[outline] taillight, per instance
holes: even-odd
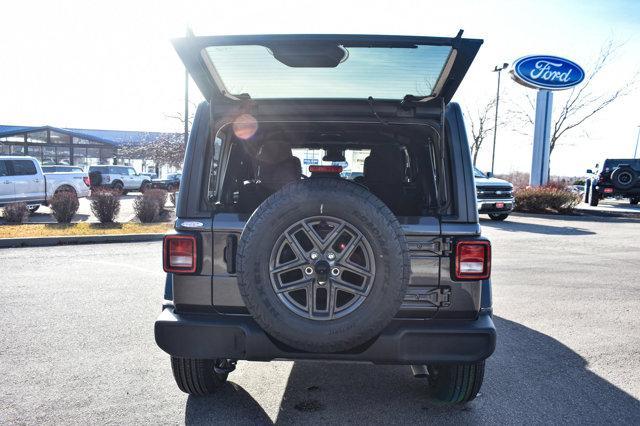
[[[194,235],[166,235],[163,241],[163,268],[165,272],[176,273],[194,273],[197,268],[197,241]]]
[[[85,184],[85,185],[89,187],[91,184],[90,178],[89,176],[85,176],[84,175],[83,180]]]
[[[614,191],[614,189],[612,188],[604,188],[603,192],[606,193],[613,193]]]
[[[491,249],[490,242],[485,240],[460,240],[456,242],[455,251],[455,258],[454,279],[459,280],[475,280],[486,279],[490,277],[491,255]]]

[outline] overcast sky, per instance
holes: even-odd
[[[461,103],[465,111],[476,109],[495,96],[496,74],[492,72],[493,66],[530,54],[552,54],[569,58],[588,69],[606,40],[624,43],[609,69],[596,84],[599,91],[612,91],[640,69],[640,1],[441,1],[369,1],[363,2],[331,1],[194,1],[190,2],[124,1],[95,2],[39,1],[4,2],[0,30],[0,124],[49,125],[67,127],[161,131],[180,131],[180,122],[168,117],[182,111],[184,69],[168,40],[183,35],[188,24],[199,35],[269,33],[356,33],[454,36],[461,27],[467,37],[482,38],[485,42],[454,100]],[[640,119],[640,90],[636,90],[594,118],[582,129],[567,133],[552,156],[551,174],[579,174],[603,157],[628,157],[632,156]],[[511,124],[498,131],[496,172],[527,171],[530,167],[532,130],[524,126],[515,132]],[[532,90],[518,85],[503,74],[503,112]],[[489,140],[478,158],[482,169],[490,168],[490,144]],[[196,103],[202,99],[192,83],[191,97]],[[556,104],[567,94],[556,92]]]

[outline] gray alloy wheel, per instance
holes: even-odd
[[[310,178],[287,185],[266,199],[254,212],[245,226],[238,244],[237,256],[238,286],[246,307],[258,324],[273,338],[291,347],[309,352],[326,353],[348,350],[365,343],[379,334],[396,315],[402,302],[409,279],[410,265],[408,245],[400,224],[388,207],[366,189],[355,183],[329,178]]]
[[[301,316],[313,320],[326,320],[344,317],[358,308],[370,293],[375,274],[375,264],[372,248],[366,237],[351,224],[344,220],[326,216],[316,216],[298,221],[288,228],[277,241],[272,251],[270,261],[270,276],[273,289],[288,309]]]

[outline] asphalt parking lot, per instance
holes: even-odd
[[[488,360],[484,385],[478,398],[464,407],[446,407],[427,399],[425,381],[413,378],[408,367],[310,362],[239,363],[227,386],[214,398],[193,398],[181,393],[174,385],[167,355],[155,347],[152,324],[159,313],[163,284],[159,243],[112,244],[0,250],[0,296],[4,305],[0,313],[0,423],[162,424],[284,424],[303,423],[400,424],[431,423],[464,424],[640,424],[640,281],[640,220],[625,218],[583,218],[514,216],[503,222],[482,221],[483,232],[492,239],[495,319],[499,335],[496,353]]]

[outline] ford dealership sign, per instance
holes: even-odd
[[[554,56],[533,55],[520,58],[515,62],[511,71],[512,78],[519,83],[529,87],[550,90],[563,90],[574,86],[583,81],[585,74],[582,68],[575,63],[569,60]]]

